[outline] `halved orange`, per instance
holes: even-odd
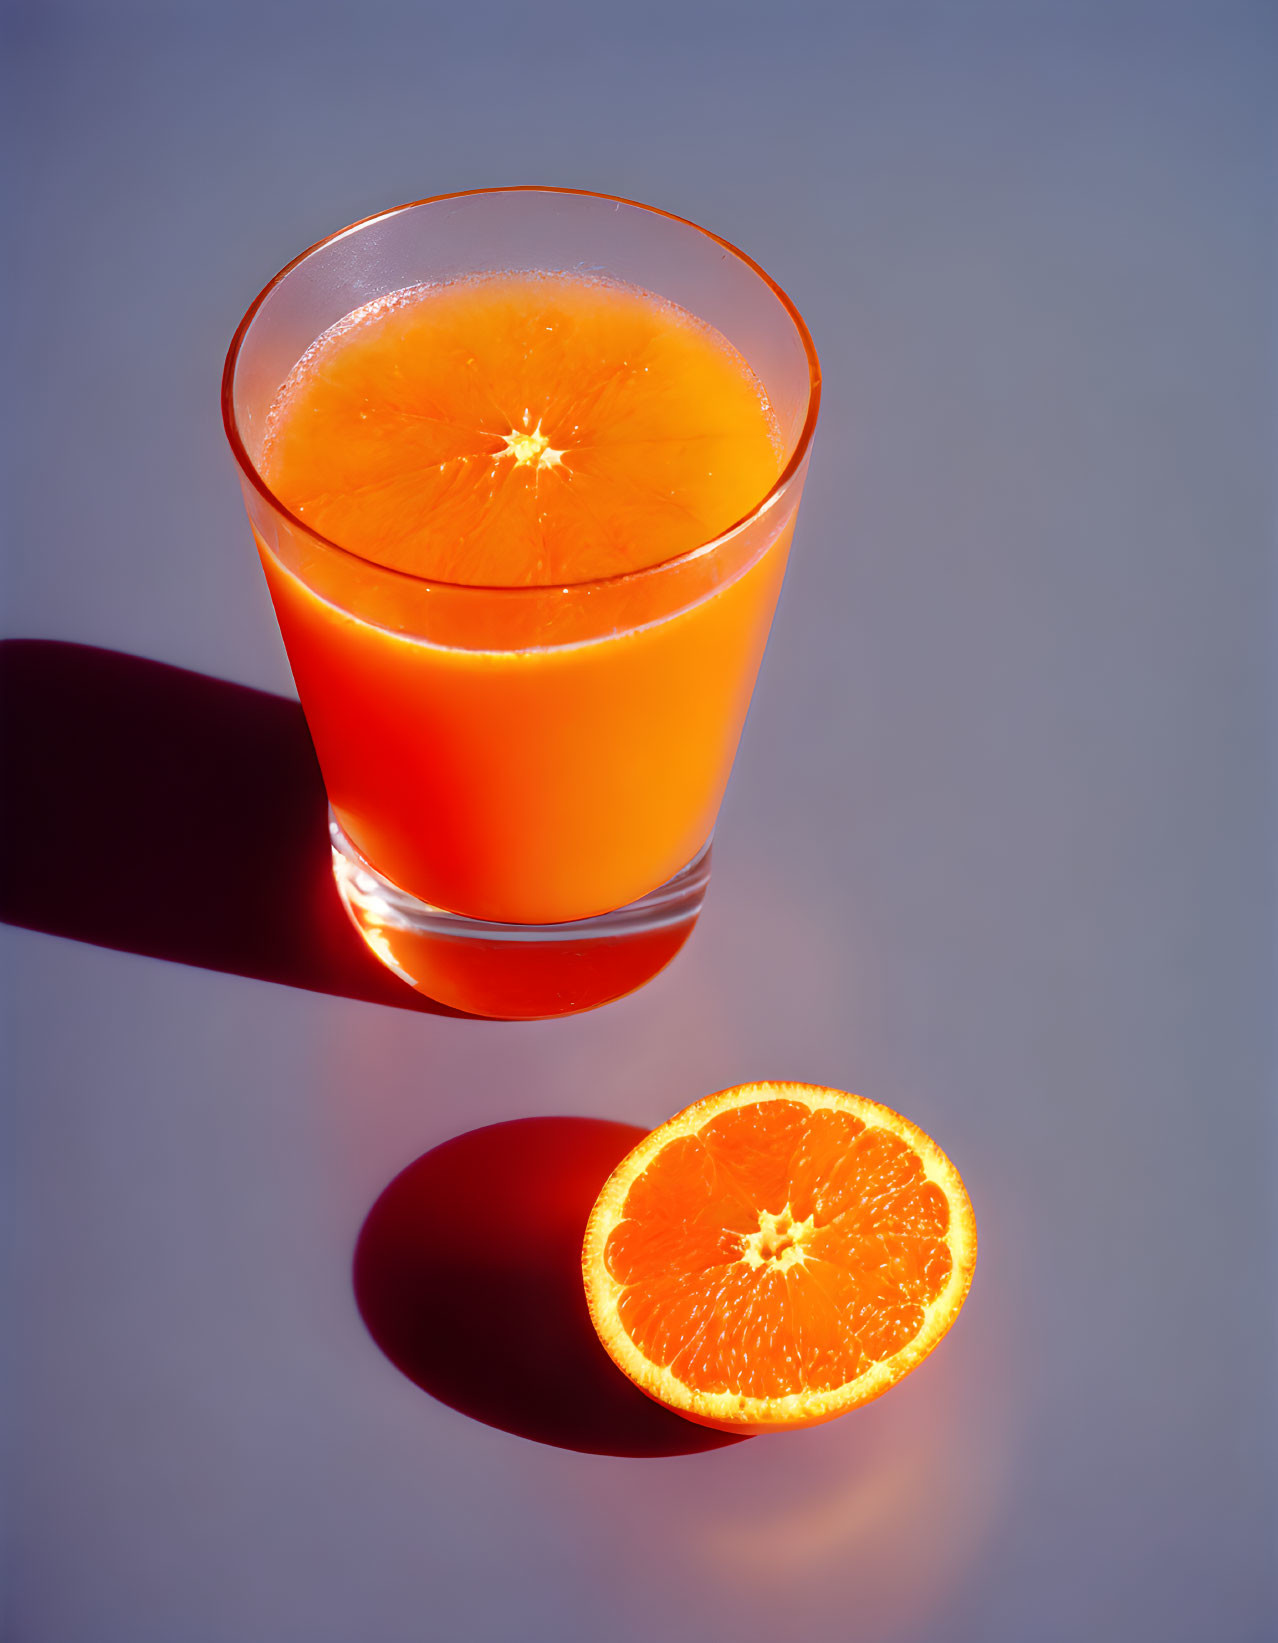
[[[270,414],[263,472],[281,500],[316,530],[366,558],[413,574],[465,583],[550,586],[637,570],[698,547],[732,525],[767,495],[784,460],[777,424],[752,370],[720,334],[676,305],[615,281],[558,274],[509,273],[470,277],[390,294],[347,316],[315,343],[293,370]]]
[[[604,1347],[623,1372],[652,1398],[696,1422],[741,1433],[805,1426],[829,1420],[883,1393],[926,1358],[951,1326],[968,1292],[978,1248],[974,1215],[959,1173],[933,1140],[897,1113],[856,1095],[804,1084],[757,1083],[723,1091],[696,1103],[648,1135],[616,1168],[593,1207],[583,1244],[583,1272],[590,1314]]]

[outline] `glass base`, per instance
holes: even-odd
[[[334,877],[348,916],[374,955],[405,982],[433,999],[467,1013],[502,1019],[542,1019],[588,1010],[634,991],[660,972],[682,948],[696,923],[710,877],[711,840],[665,885],[614,911],[574,922],[539,926],[495,923],[470,918],[431,906],[401,890],[363,859],[330,810],[329,824]]]

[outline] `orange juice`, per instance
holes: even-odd
[[[783,576],[792,516],[727,574],[701,551],[757,508],[780,476],[784,453],[766,397],[749,367],[715,331],[673,305],[618,282],[550,274],[502,274],[394,292],[349,315],[308,349],[281,390],[269,415],[260,468],[275,497],[324,544],[325,573],[310,575],[258,535],[263,564],[335,813],[364,858],[391,882],[431,905],[476,918],[534,925],[580,919],[626,904],[663,883],[692,858],[713,829]],[[422,638],[421,611],[452,608],[467,609],[453,636]]]

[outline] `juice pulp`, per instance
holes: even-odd
[[[354,557],[356,575],[378,580],[376,621],[343,608],[259,539],[264,567],[331,801],[347,834],[375,869],[423,901],[474,917],[517,923],[557,923],[617,908],[665,882],[695,854],[714,826],[784,571],[790,529],[781,528],[736,575],[682,603],[664,566],[727,530],[767,495],[783,464],[773,419],[756,378],[719,335],[684,311],[628,286],[565,275],[508,274],[398,292],[353,313],[318,340],[290,375],[272,409],[261,466],[268,484],[293,515]],[[473,613],[464,645],[422,634],[422,581],[465,586]],[[564,607],[542,642],[508,647],[501,636],[506,613],[531,599]],[[590,581],[605,598],[623,597],[625,619],[601,634],[592,627]]]

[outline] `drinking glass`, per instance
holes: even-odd
[[[327,789],[335,881],[351,920],[374,953],[409,984],[464,1011],[504,1017],[547,1016],[589,1007],[634,989],[673,957],[695,924],[709,877],[710,844],[782,581],[817,417],[821,376],[811,337],[793,304],[761,268],[727,242],[687,221],[631,201],[573,190],[515,187],[440,196],[392,209],[338,231],[295,258],[254,300],[231,341],[223,381],[223,416],[254,536]],[[675,303],[717,329],[747,362],[766,392],[783,449],[780,476],[742,519],[689,551],[640,571],[552,586],[477,586],[412,575],[377,563],[312,529],[274,495],[261,467],[269,411],[289,373],[318,337],[353,311],[389,293],[484,273],[534,271],[617,280]]]

